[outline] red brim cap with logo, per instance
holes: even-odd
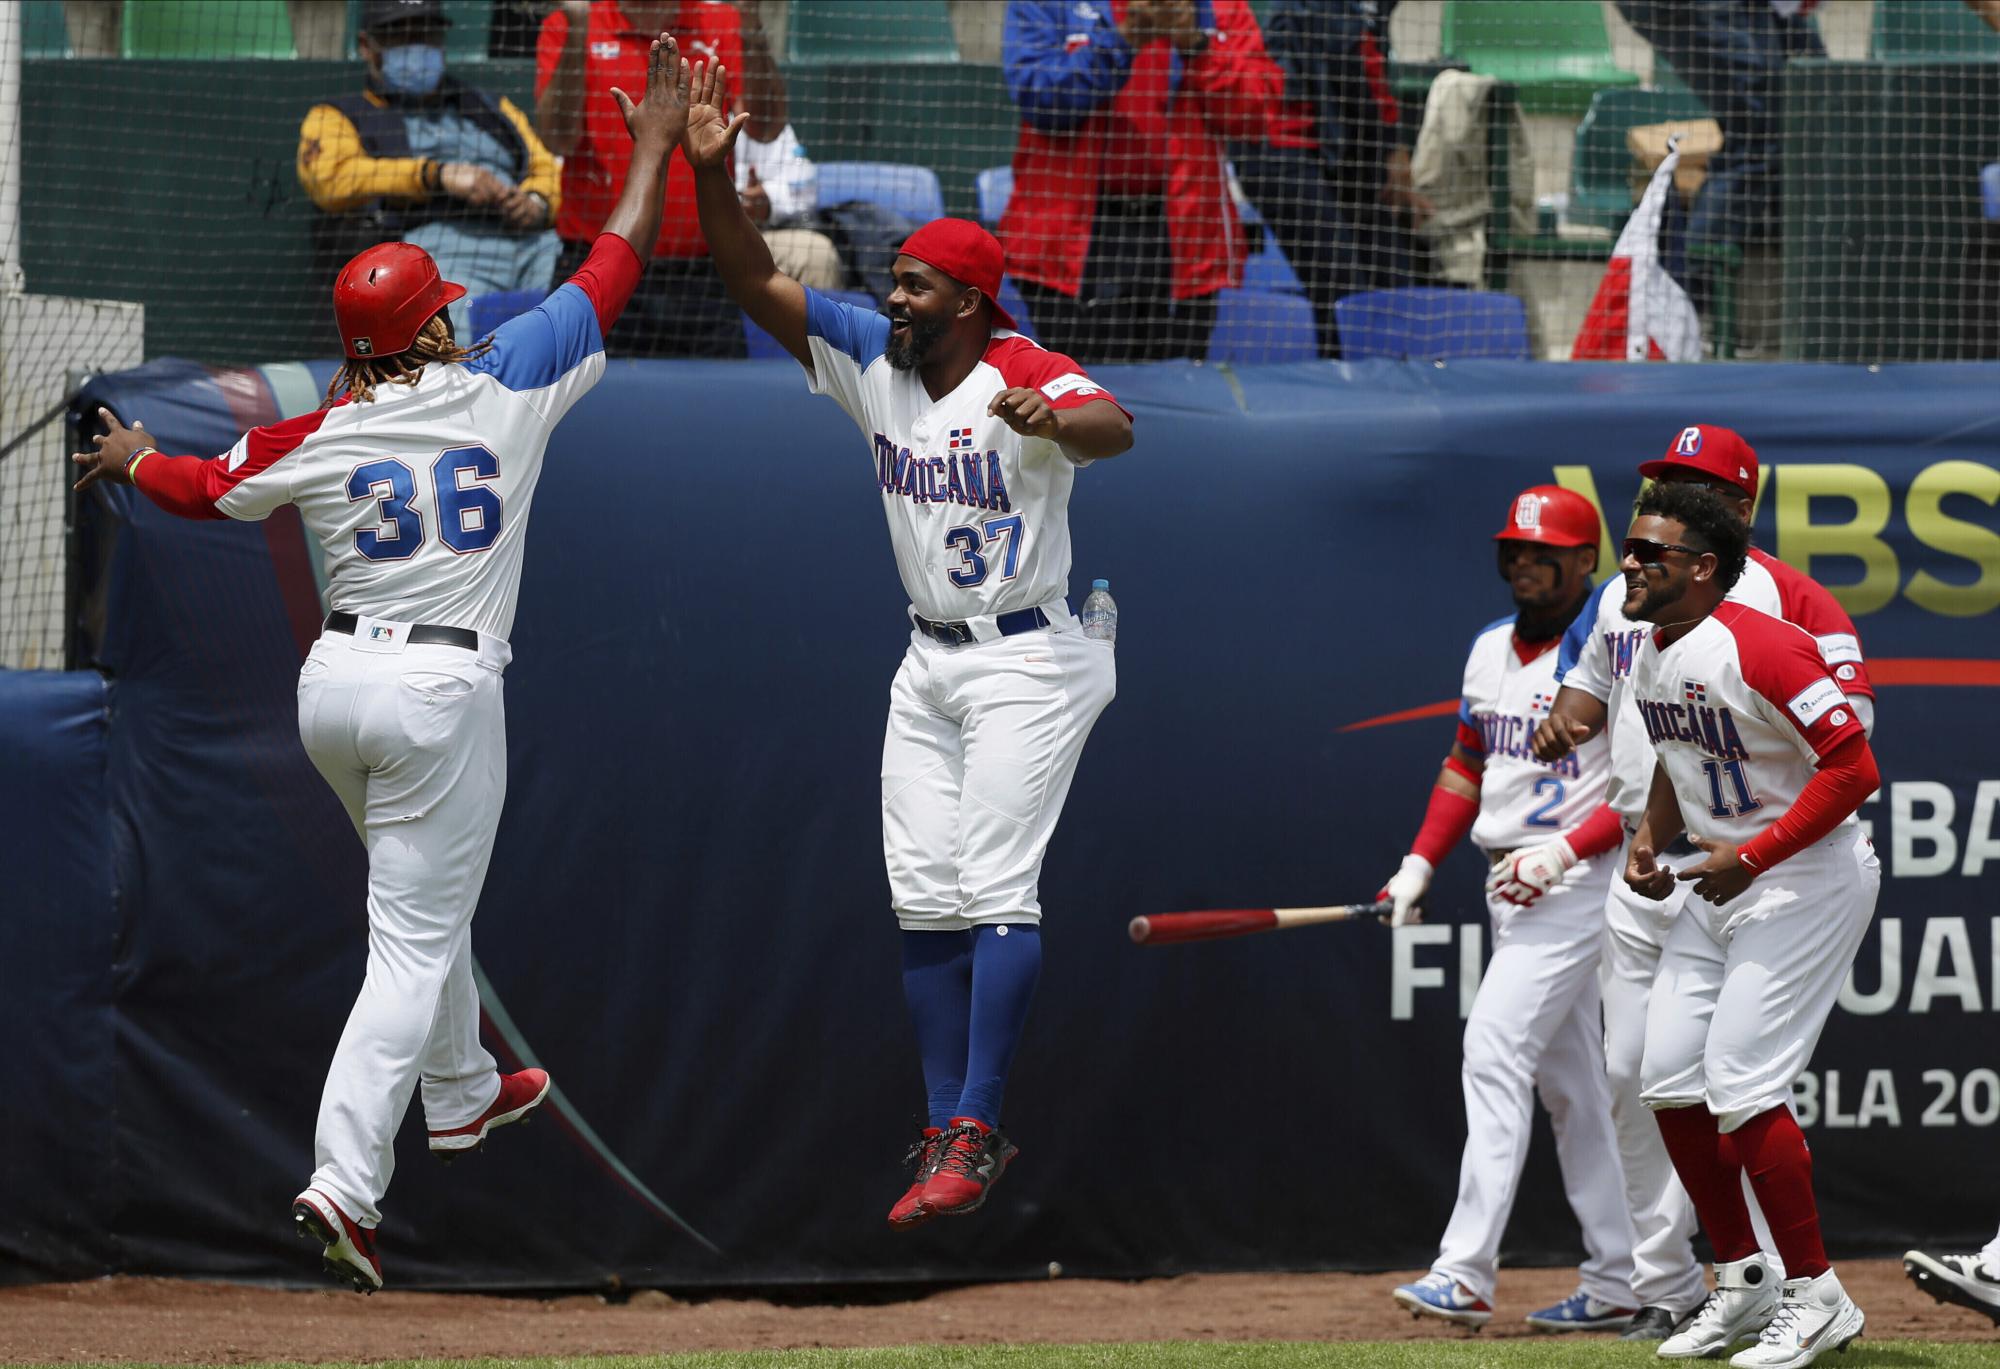
[[[963,219],[941,217],[912,232],[899,251],[937,269],[965,285],[978,288],[991,304],[997,324],[1009,330],[1017,330],[1016,321],[997,299],[1004,268],[1004,252],[998,240],[979,224]]]
[[[1643,477],[1654,478],[1671,469],[1691,471],[1723,481],[1740,489],[1754,499],[1758,488],[1759,470],[1757,457],[1751,445],[1732,429],[1706,424],[1684,427],[1661,458],[1640,464],[1639,472]]]

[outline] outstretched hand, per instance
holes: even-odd
[[[109,409],[100,407],[98,414],[107,426],[107,431],[92,438],[95,451],[74,453],[70,459],[84,471],[73,487],[79,492],[102,480],[117,484],[132,484],[127,467],[132,455],[155,444],[143,428],[143,424],[137,421],[129,428],[125,427]]]
[[[689,64],[680,57],[677,42],[670,34],[662,33],[654,40],[649,51],[646,86],[641,102],[635,105],[629,96],[616,86],[611,90],[635,144],[653,144],[666,156],[682,138],[689,120],[691,87]]]
[[[693,74],[692,97],[682,140],[683,152],[691,167],[698,170],[724,165],[738,134],[751,118],[746,111],[730,118],[728,98],[728,73],[725,63],[697,62]]]
[[[1727,903],[1745,891],[1756,877],[1756,872],[1740,862],[1737,846],[1716,840],[1693,838],[1694,844],[1706,853],[1707,857],[1702,863],[1683,870],[1675,877],[1682,882],[1694,882],[1694,893],[1709,903],[1719,905]]]

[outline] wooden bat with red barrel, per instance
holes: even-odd
[[[1157,945],[1234,937],[1324,923],[1350,921],[1386,915],[1393,906],[1388,901],[1319,907],[1207,910],[1134,917],[1127,928],[1133,942],[1140,945]]]

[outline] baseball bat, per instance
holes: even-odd
[[[1240,936],[1323,923],[1349,921],[1384,915],[1394,906],[1387,901],[1319,907],[1211,910],[1133,917],[1127,929],[1134,944],[1157,945]]]

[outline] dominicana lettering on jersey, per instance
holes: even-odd
[[[1546,713],[1538,711],[1535,716],[1476,712],[1472,717],[1480,730],[1486,757],[1504,756],[1536,763],[1554,774],[1576,778],[1580,773],[1578,753],[1573,750],[1560,760],[1552,763],[1539,762],[1531,750],[1530,743],[1535,729]],[[1545,710],[1544,700],[1538,697],[1535,702]]]
[[[1707,705],[1701,696],[1706,694],[1705,686],[1688,682],[1683,686],[1689,698],[1684,703],[1667,703],[1640,698],[1636,701],[1650,739],[1656,745],[1664,740],[1675,740],[1695,745],[1713,756],[1725,759],[1749,759],[1749,755],[1729,708]]]
[[[878,485],[884,493],[901,495],[917,503],[948,503],[1002,512],[1012,512],[999,451],[956,451],[946,456],[919,457],[908,447],[899,448],[880,432],[872,436],[878,471]],[[959,445],[959,432],[969,433],[970,429],[953,431],[953,446]]]

